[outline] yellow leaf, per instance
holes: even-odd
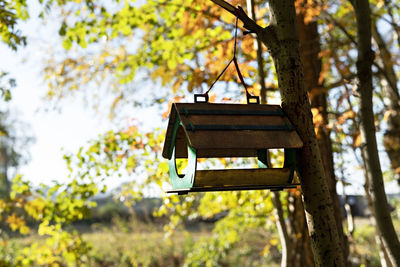
[[[311,109],[313,116],[313,122],[315,126],[316,130],[315,128],[317,135],[318,133],[318,128],[322,125],[323,125],[324,120],[322,115],[317,108],[313,108]]]
[[[278,239],[274,238],[272,238],[269,243],[274,246],[278,245],[279,242]]]
[[[50,235],[55,232],[54,229],[54,225],[49,225],[49,222],[47,221],[42,222],[39,226],[38,233],[38,234],[42,236],[45,235]]]
[[[30,230],[28,226],[25,225],[23,226],[19,229],[20,233],[24,235],[28,234]]]
[[[26,225],[26,224],[25,220],[19,217],[14,213],[8,217],[6,221],[13,232],[19,230],[21,234],[25,234],[29,232],[29,228]]]
[[[358,147],[360,146],[362,141],[361,139],[361,135],[359,133],[354,139],[354,144],[353,142],[354,147]]]

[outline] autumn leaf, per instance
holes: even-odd
[[[27,234],[29,233],[29,229],[26,225],[26,221],[14,213],[7,217],[6,222],[7,223],[8,223],[12,231],[17,231],[18,229],[20,233],[23,234]]]
[[[361,136],[362,135],[358,134],[354,137],[353,138],[353,146],[356,147],[360,147],[362,142]]]
[[[351,119],[352,119],[356,118],[356,114],[353,110],[349,110],[345,112],[342,115],[337,118],[338,123],[342,125],[343,124],[344,124],[346,120]]]

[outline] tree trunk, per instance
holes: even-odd
[[[296,205],[292,205],[293,208],[288,212],[292,213],[288,217],[292,226],[290,234],[287,225],[286,225],[279,192],[272,192],[272,198],[274,205],[274,212],[276,219],[276,223],[281,242],[282,250],[281,267],[289,267],[314,266],[314,262],[310,239],[307,234],[308,230],[304,213],[304,208],[301,202],[300,195],[292,192],[288,192],[292,199],[295,199]],[[266,75],[264,69],[264,61],[262,53],[262,44],[259,38],[255,38],[255,47],[257,54],[258,84],[259,82],[261,88],[260,95],[262,104],[267,104],[267,88],[265,85],[265,79]],[[254,0],[247,0],[247,4],[249,17],[255,21],[257,21],[254,3]]]
[[[280,199],[280,193],[278,192],[272,192],[272,199],[274,206],[274,213],[277,221],[276,223],[278,231],[280,238],[282,248],[282,252],[281,267],[291,267],[290,262],[292,258],[292,254],[293,248],[292,248],[290,239],[289,235],[284,218],[284,215],[281,202]]]
[[[304,207],[299,194],[295,193],[288,194],[288,199],[289,219],[291,231],[291,239],[292,241],[291,246],[293,250],[291,260],[288,266],[292,267],[315,266],[311,244],[310,238],[308,232],[307,223],[304,210]]]
[[[290,263],[292,259],[292,250],[291,241],[285,221],[283,210],[279,192],[272,192],[272,198],[274,206],[274,214],[276,218],[276,224],[280,238],[282,250],[281,267],[291,267]],[[265,85],[265,79],[264,62],[262,52],[262,44],[259,38],[255,38],[255,49],[257,53],[257,66],[258,72],[257,78],[259,84],[261,88],[260,92],[261,103],[266,105],[267,101],[267,89]],[[247,0],[247,7],[249,16],[252,20],[257,21],[255,9],[254,0]]]
[[[8,155],[7,150],[3,143],[0,140],[0,198],[8,198],[10,194],[10,184],[8,180],[8,174],[7,176],[9,162],[8,161]]]
[[[297,29],[296,24],[296,15],[293,1],[270,0],[271,20],[270,26],[259,31],[259,37],[268,48],[275,63],[282,100],[282,107],[296,128],[305,146],[298,152],[298,165],[308,226],[316,265],[321,266],[345,266],[344,258],[334,216],[333,206],[325,176],[313,124],[310,105],[305,87],[304,78],[300,55]]]
[[[387,119],[387,129],[384,135],[383,143],[388,156],[397,181],[400,185],[400,102],[399,91],[397,85],[397,77],[394,70],[392,56],[384,40],[380,34],[375,23],[374,22],[372,29],[372,36],[379,50],[380,58],[380,64],[379,64],[385,73],[384,77],[386,80],[386,84],[382,84],[383,91],[384,103],[386,108],[385,115]]]
[[[348,258],[349,250],[348,241],[344,233],[342,224],[343,218],[343,214],[336,188],[336,177],[334,171],[332,144],[330,137],[330,131],[327,126],[329,124],[327,106],[327,91],[323,86],[323,82],[320,77],[321,67],[321,59],[319,58],[320,48],[320,42],[318,30],[318,25],[317,21],[313,21],[306,23],[301,9],[297,14],[301,57],[304,69],[304,75],[306,87],[311,101],[311,107],[318,110],[318,116],[321,120],[315,125],[317,128],[317,138],[326,177],[333,205],[337,229],[339,235],[341,246],[346,259]]]
[[[373,202],[370,191],[371,178],[368,176],[366,164],[365,150],[353,144],[352,149],[355,157],[359,163],[359,164],[363,166],[363,170],[365,179],[364,189],[365,191],[365,195],[370,213],[371,211],[370,221],[375,230],[375,235],[374,233],[376,243],[379,249],[379,254],[382,267],[390,267],[391,265],[386,248],[384,246],[382,241],[382,237],[377,226],[376,219],[376,215],[374,209]],[[346,90],[346,97],[350,110],[354,110],[350,98],[350,94],[349,90],[347,86],[345,86]],[[360,133],[359,123],[354,116],[353,119],[352,117],[353,123],[355,127],[355,132]],[[358,154],[357,152],[360,148],[361,160],[358,160]],[[352,244],[354,245],[354,249],[357,255],[360,254],[356,252],[356,244]],[[350,229],[354,229],[354,225],[348,228]],[[343,184],[343,192],[344,192],[345,187]],[[344,177],[343,170],[342,171],[342,177]],[[343,194],[344,196],[347,194],[343,193]],[[352,235],[351,240],[353,241]]]
[[[379,252],[380,260],[382,267],[389,267],[391,266],[391,262],[386,248],[383,242],[382,236],[378,228],[377,229],[376,216],[373,201],[370,192],[370,177],[369,177],[367,172],[366,171],[367,167],[364,167],[365,183],[364,188],[368,206],[371,212],[370,221],[371,225],[375,228],[375,239],[376,243],[379,248]],[[363,152],[362,151],[362,156],[365,163],[365,157]]]
[[[394,266],[400,266],[400,244],[391,219],[384,187],[383,179],[377,146],[375,128],[372,99],[372,73],[371,66],[375,55],[371,49],[371,27],[370,8],[368,0],[353,0],[352,3],[356,14],[357,22],[357,30],[358,40],[357,45],[358,53],[357,68],[358,84],[357,91],[360,97],[360,126],[362,142],[361,147],[365,161],[367,176],[371,178],[372,199],[378,227],[383,239],[384,244],[387,249],[391,261]]]

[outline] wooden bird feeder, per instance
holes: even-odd
[[[287,188],[292,188],[298,185],[292,183],[296,167],[295,150],[304,146],[301,139],[279,105],[229,104],[215,104],[207,103],[174,103],[172,106],[163,151],[163,157],[169,159],[169,172],[173,190],[168,192],[183,194],[190,192],[242,190],[261,189],[281,190]],[[259,168],[248,169],[197,170],[197,158],[220,158],[223,157],[257,157]],[[284,149],[284,168],[271,168],[267,162],[267,149]],[[176,158],[188,158],[188,163],[186,174],[179,174],[176,167]]]

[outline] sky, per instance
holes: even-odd
[[[12,77],[16,78],[17,82],[17,86],[12,92],[12,100],[10,104],[10,110],[13,117],[20,121],[28,123],[30,130],[27,134],[34,136],[36,140],[33,144],[30,149],[31,160],[29,164],[20,168],[20,172],[27,178],[36,184],[40,182],[49,182],[54,179],[59,179],[67,176],[66,167],[62,158],[63,148],[70,152],[74,152],[88,140],[95,138],[98,134],[107,130],[110,125],[107,121],[99,119],[93,119],[93,112],[85,107],[78,99],[74,100],[66,100],[69,102],[63,104],[62,111],[52,111],[46,112],[43,108],[46,104],[42,97],[45,91],[45,87],[40,79],[38,74],[40,70],[38,65],[25,64],[21,63],[20,56],[11,56],[1,47],[0,54],[2,60],[0,64],[0,69],[5,69],[3,65],[7,62],[7,67],[12,66],[12,68],[8,68]]]
[[[18,120],[26,123],[30,126],[27,135],[34,136],[36,141],[29,149],[31,160],[28,164],[19,168],[19,172],[35,184],[43,183],[49,183],[53,180],[65,179],[67,175],[67,169],[62,157],[64,152],[76,152],[79,147],[85,144],[88,140],[96,138],[99,134],[106,131],[112,126],[110,121],[94,115],[94,111],[89,108],[85,108],[85,104],[78,98],[67,99],[61,103],[58,110],[45,111],[45,107],[49,106],[43,98],[47,89],[41,74],[41,68],[40,61],[43,55],[46,42],[51,42],[50,37],[58,33],[49,25],[42,25],[37,18],[38,9],[30,9],[31,19],[27,22],[19,24],[21,30],[28,38],[28,44],[25,48],[21,47],[16,53],[3,44],[0,44],[0,70],[9,72],[11,77],[16,79],[17,87],[12,90],[12,100],[7,104],[13,117]]]

